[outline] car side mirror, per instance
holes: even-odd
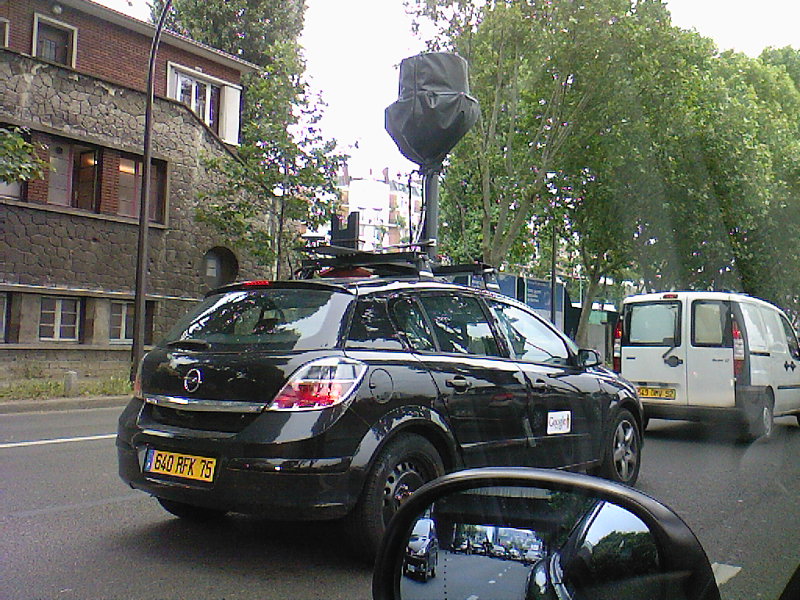
[[[720,596],[709,561],[696,536],[676,514],[655,500],[629,487],[585,475],[549,469],[517,468],[485,468],[452,473],[420,487],[398,511],[387,529],[376,561],[373,579],[374,600],[432,600],[450,598],[518,598],[528,600],[563,598],[641,600],[656,598],[719,600]],[[436,529],[438,545],[426,553],[415,540],[421,528]]]
[[[593,349],[580,349],[578,352],[578,363],[580,367],[587,368],[597,366],[602,363],[599,353]]]

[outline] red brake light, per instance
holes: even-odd
[[[244,287],[258,287],[269,286],[272,282],[268,280],[255,280],[251,281],[245,282],[243,284]]]
[[[367,369],[366,364],[342,357],[328,357],[306,364],[293,374],[266,410],[285,411],[319,410],[339,404],[349,399],[363,377]]]
[[[663,295],[663,299],[677,299],[678,297],[678,295],[674,293],[668,293]]]
[[[733,360],[734,376],[739,376],[743,370],[745,354],[744,340],[740,328],[736,319],[732,319]]]
[[[623,320],[621,316],[616,325],[614,330],[613,353],[613,370],[620,374],[621,371],[621,342],[623,334]]]
[[[141,400],[144,398],[142,390],[141,375],[142,370],[141,359],[140,363],[137,369],[133,386],[133,394],[134,398]]]

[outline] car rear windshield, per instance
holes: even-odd
[[[672,302],[644,302],[629,304],[626,308],[625,338],[624,342],[629,345],[658,346],[679,346],[681,342],[680,337],[680,324],[681,302],[674,301]]]
[[[242,350],[295,351],[331,348],[337,346],[343,315],[352,299],[351,295],[325,290],[303,289],[259,289],[231,291],[207,297],[196,309],[180,320],[163,341],[162,345],[199,350]]]

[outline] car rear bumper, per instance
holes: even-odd
[[[281,520],[319,520],[343,517],[351,510],[357,495],[353,472],[346,470],[350,460],[342,459],[329,460],[255,459],[219,457],[213,482],[209,483],[180,480],[167,476],[144,473],[142,469],[143,458],[146,448],[132,446],[118,440],[117,447],[120,477],[133,488],[144,491],[154,496],[199,506],[241,513],[258,514]],[[173,451],[187,451],[169,448]]]

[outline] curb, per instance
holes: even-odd
[[[67,398],[45,398],[25,400],[18,400],[0,401],[0,414],[13,414],[18,413],[41,412],[94,408],[124,407],[130,399],[130,394],[120,396],[91,396]]]

